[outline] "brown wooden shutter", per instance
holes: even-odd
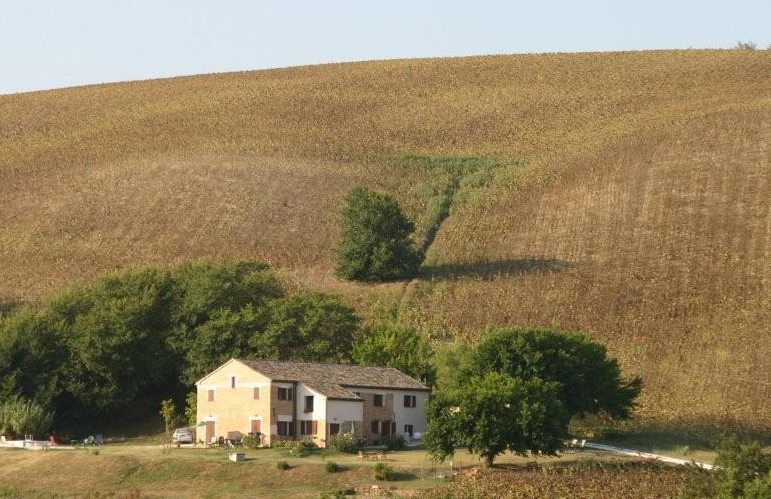
[[[288,423],[289,431],[288,433],[290,437],[295,435],[296,427],[295,428],[296,422],[293,421]]]
[[[261,432],[261,421],[259,420],[252,420],[251,423],[251,431],[254,435]]]
[[[255,400],[259,400],[260,396],[260,388],[258,387],[254,387],[253,390],[253,399]]]
[[[379,433],[379,421],[377,420],[373,420],[371,426],[371,431],[376,434]]]
[[[214,390],[208,390],[208,400],[209,402],[213,402],[214,400]]]
[[[318,421],[314,420],[311,423],[311,432],[313,435],[317,435],[318,431]]]

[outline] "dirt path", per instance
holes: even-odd
[[[682,465],[692,464],[708,470],[714,469],[713,465],[697,461],[680,459],[656,454],[643,452],[631,449],[623,448],[602,444],[586,442],[585,448],[600,450],[624,455],[659,461],[666,463]]]

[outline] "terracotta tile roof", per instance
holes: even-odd
[[[352,390],[356,388],[377,388],[429,391],[429,389],[422,383],[394,368],[351,365],[312,363],[245,359],[235,359],[273,380],[301,382],[310,388],[332,399],[353,400],[362,400]]]

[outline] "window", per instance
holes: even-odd
[[[292,390],[291,388],[287,388],[279,387],[278,390],[278,400],[292,400]]]
[[[408,434],[410,438],[412,438],[414,433],[413,430],[413,425],[409,424],[405,424],[404,427],[404,433]]]
[[[372,433],[378,434],[380,432],[380,428],[379,421],[377,420],[373,420],[371,424],[371,429]]]
[[[215,399],[214,390],[210,389],[208,391],[208,399],[206,399],[210,402],[213,402]]]
[[[285,421],[277,421],[277,434],[280,436],[294,436],[294,423]]]
[[[305,401],[304,412],[312,412],[314,409],[314,397],[312,396],[305,396]]]
[[[255,400],[259,400],[260,398],[260,388],[258,387],[254,387],[253,390],[253,399]]]
[[[231,376],[231,389],[234,389],[236,386],[236,376]]]
[[[409,408],[415,408],[416,406],[416,396],[414,395],[404,395],[404,407]]]
[[[384,398],[382,394],[375,394],[374,397],[374,406],[379,407],[383,407],[384,405]]]
[[[309,435],[314,434],[313,428],[315,426],[313,425],[314,421],[310,420],[303,420],[305,421],[300,421],[300,435]]]

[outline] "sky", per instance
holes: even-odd
[[[761,49],[771,44],[771,0],[438,0],[0,0],[0,94],[98,83],[206,73],[361,60],[515,53],[565,52],[732,47],[739,41],[755,41]]]

